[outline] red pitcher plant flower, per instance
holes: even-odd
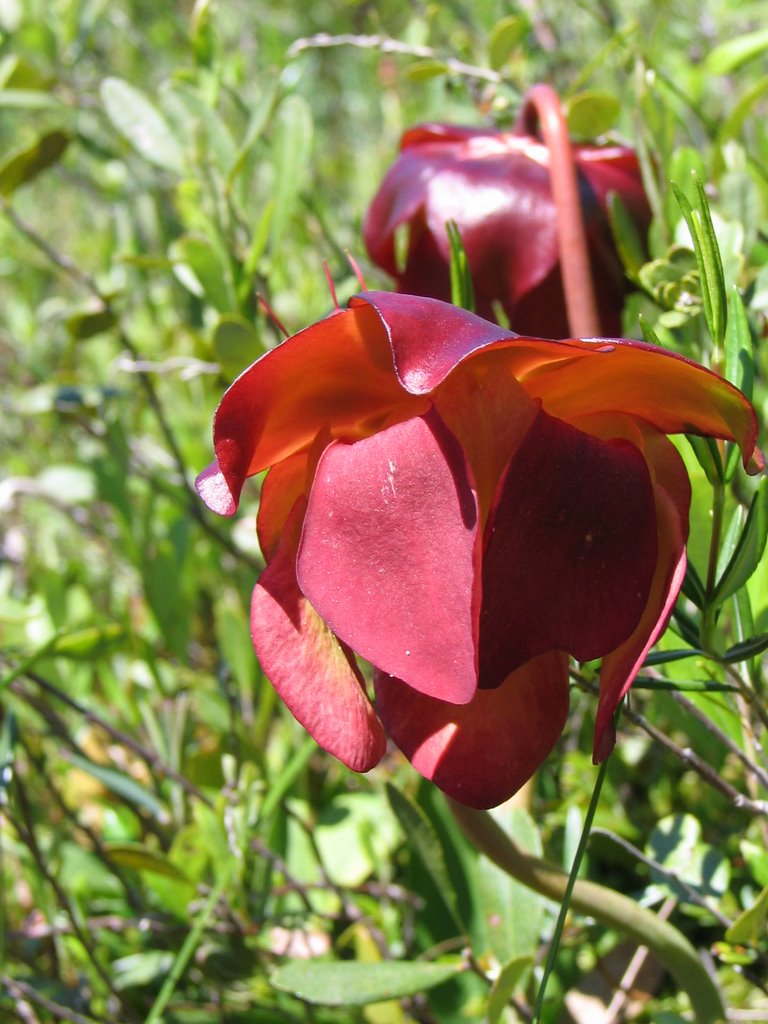
[[[266,565],[254,589],[251,617],[253,642],[264,671],[291,712],[324,748],[356,771],[368,771],[384,756],[387,733],[422,774],[460,802],[481,809],[498,804],[519,788],[549,753],[564,727],[569,701],[569,655],[582,662],[603,657],[593,754],[603,760],[614,744],[613,714],[649,650],[665,627],[685,573],[690,486],[682,460],[666,434],[686,432],[738,442],[746,465],[755,450],[757,427],[753,408],[737,389],[706,368],[659,348],[629,340],[545,340],[519,336],[438,299],[366,291],[335,313],[288,339],[248,368],[226,392],[215,416],[215,461],[198,477],[198,492],[213,511],[232,516],[246,478],[266,470],[256,526]],[[370,700],[359,658],[372,664],[375,702]]]
[[[499,302],[515,332],[560,339],[574,333],[619,335],[627,281],[612,238],[607,213],[608,195],[614,191],[624,203],[641,236],[645,237],[651,216],[635,151],[620,145],[571,145],[557,95],[543,84],[531,89],[515,130],[503,131],[429,123],[409,129],[401,140],[401,153],[386,175],[365,217],[364,238],[371,259],[396,279],[399,291],[450,300],[450,247],[445,224],[454,220],[460,232],[473,282],[478,313],[493,319],[493,303]],[[590,293],[594,282],[594,308],[588,319],[576,319],[564,299],[577,303]],[[396,252],[395,231],[407,225],[407,252],[401,266]],[[537,119],[541,124],[543,139],[535,132]],[[582,280],[568,281],[574,273]]]

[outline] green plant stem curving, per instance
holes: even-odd
[[[668,971],[680,989],[688,995],[697,1024],[718,1024],[726,1019],[726,1010],[720,993],[693,946],[677,929],[631,899],[597,883],[576,879],[570,901],[573,910],[586,914],[634,939],[648,948]],[[475,810],[449,800],[452,812],[467,836],[479,850],[509,875],[535,891],[557,902],[564,900],[569,876],[558,867],[521,850],[487,812]]]

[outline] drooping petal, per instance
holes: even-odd
[[[306,514],[298,559],[298,579],[302,590],[337,636],[384,672],[406,679],[413,688],[448,701],[463,704],[471,699],[477,684],[476,655],[480,576],[480,536],[476,495],[462,449],[435,412],[403,422],[354,444],[333,443],[318,464]]]
[[[507,799],[528,780],[552,749],[564,727],[569,705],[567,656],[560,652],[549,652],[525,664],[494,690],[479,690],[469,704],[456,706],[419,694],[398,679],[375,675],[376,706],[389,734],[418,771],[459,802],[481,809],[495,806]]]
[[[379,762],[386,749],[386,736],[365,691],[364,683],[353,657],[349,655],[298,588],[295,573],[296,541],[303,508],[301,503],[292,513],[283,542],[254,589],[251,610],[251,630],[255,650],[264,671],[286,706],[321,746],[355,771],[367,771]]]
[[[214,445],[221,478],[213,496],[218,507],[224,503],[218,496],[227,493],[227,508],[235,509],[245,478],[307,447],[324,428],[334,437],[361,437],[371,432],[401,404],[415,415],[427,408],[403,391],[394,372],[391,351],[379,318],[363,303],[322,320],[284,342],[252,365],[227,390],[217,410],[214,425]],[[205,479],[200,492],[204,500],[213,492]]]
[[[233,516],[237,509],[237,497],[233,495],[228,482],[220,466],[218,459],[216,459],[198,475],[195,484],[198,494],[207,506],[217,514],[225,516]]]
[[[499,490],[496,507],[487,526],[483,564],[483,596],[480,631],[480,681],[482,686],[497,686],[515,667],[549,649],[566,650],[580,660],[591,660],[612,650],[633,632],[645,608],[656,563],[656,527],[652,484],[643,456],[634,445],[622,439],[602,441],[541,411],[515,452]]]
[[[541,398],[544,408],[553,415],[571,421],[577,417],[593,413],[618,411],[644,419],[666,434],[689,433],[732,440],[739,444],[746,467],[755,451],[758,427],[754,409],[741,392],[717,374],[681,356],[655,346],[625,340],[605,341],[593,346],[590,358],[580,360],[577,372],[569,372],[569,367],[552,362],[521,381],[531,396]]]
[[[658,543],[657,565],[645,611],[632,635],[614,651],[603,657],[600,676],[600,690],[594,742],[594,759],[597,764],[608,756],[615,742],[613,719],[616,708],[629,689],[648,652],[665,630],[685,576],[690,484],[682,459],[667,438],[647,429],[644,432],[643,451],[651,472],[654,484]]]

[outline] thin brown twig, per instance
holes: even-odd
[[[104,730],[117,742],[134,752],[147,764],[148,768],[161,774],[178,784],[191,796],[209,806],[213,806],[211,800],[193,783],[167,764],[153,751],[145,747],[127,733],[119,729],[100,716],[69,696],[36,672],[29,670],[23,674],[42,689],[62,702],[82,716],[88,722]],[[29,695],[23,686],[14,683],[11,688],[23,699],[28,699]]]
[[[768,771],[750,759],[742,749],[722,730],[713,722],[709,716],[681,693],[677,691],[672,691],[672,696],[674,700],[698,721],[724,746],[740,761],[747,770],[757,778],[762,785],[768,788]]]
[[[20,839],[29,850],[41,875],[54,892],[59,905],[71,922],[73,933],[77,938],[96,972],[109,993],[122,1005],[121,997],[112,980],[108,971],[101,962],[91,938],[81,927],[69,898],[54,873],[49,870],[45,856],[39,846],[35,832],[31,808],[22,779],[16,774],[14,787],[23,821],[21,821],[6,808],[6,815]],[[127,1007],[123,1007],[126,1016],[135,1019]]]
[[[78,819],[77,815],[67,804],[47,769],[43,760],[34,753],[21,735],[18,740],[24,751],[27,758],[44,781],[46,794],[50,796],[65,818],[71,822],[74,828],[82,832],[89,840],[94,854],[121,883],[128,903],[135,912],[141,912],[142,907],[135,889],[125,875],[121,867],[114,862],[104,848],[100,838],[90,825]]]
[[[722,778],[719,773],[702,759],[690,747],[681,747],[665,734],[654,726],[642,715],[625,706],[622,716],[638,726],[677,758],[693,770],[706,782],[723,795],[738,809],[757,816],[768,815],[768,800],[752,800]]]
[[[738,809],[756,816],[768,816],[768,800],[755,800],[748,797],[722,778],[719,773],[688,747],[681,747],[639,713],[625,703],[622,713],[624,719],[630,721],[641,729],[688,767],[694,771],[708,784],[723,795]],[[577,685],[588,692],[597,694],[597,686],[588,682],[577,672],[572,672],[573,677]]]
[[[451,73],[467,78],[478,79],[496,84],[505,82],[504,76],[491,69],[469,64],[451,57],[445,57],[431,47],[407,44],[383,35],[330,34],[322,32],[309,37],[297,39],[289,46],[288,57],[294,57],[304,51],[312,49],[322,49],[340,46],[350,46],[361,49],[375,49],[382,53],[392,53],[423,59],[440,61]]]
[[[93,1017],[87,1017],[71,1009],[49,999],[32,986],[19,979],[13,979],[4,973],[0,980],[15,999],[25,998],[44,1009],[58,1019],[69,1022],[69,1024],[101,1024],[101,1021]]]

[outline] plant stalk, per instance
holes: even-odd
[[[590,264],[583,214],[580,198],[578,176],[567,126],[558,95],[550,86],[541,83],[532,87],[526,95],[521,115],[521,123],[527,127],[537,118],[544,142],[549,151],[549,166],[552,192],[557,216],[558,246],[568,322],[573,337],[595,337],[601,334]]]
[[[570,901],[573,909],[625,934],[648,948],[668,971],[680,989],[688,995],[697,1024],[718,1024],[726,1019],[726,1011],[720,992],[693,946],[675,927],[620,893],[593,882],[576,879]],[[449,799],[451,810],[467,836],[477,848],[506,873],[530,888],[554,901],[563,902],[570,877],[558,867],[523,851],[502,829],[487,812],[474,810]]]

